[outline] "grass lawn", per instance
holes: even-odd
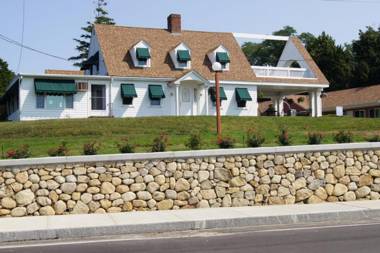
[[[0,143],[2,155],[10,148],[15,148],[23,144],[28,144],[34,157],[47,156],[47,150],[59,145],[62,141],[66,141],[70,150],[70,155],[81,155],[84,143],[95,140],[101,143],[100,153],[119,153],[116,144],[121,138],[126,137],[136,146],[136,152],[143,152],[150,151],[153,139],[163,132],[169,135],[168,150],[187,150],[185,144],[192,131],[199,131],[203,140],[202,149],[217,148],[215,118],[210,116],[203,116],[199,117],[179,117],[135,118],[113,119],[105,118],[57,120],[26,122],[0,122]],[[345,117],[340,118],[334,117],[313,118],[307,117],[237,117],[227,116],[222,118],[223,135],[234,138],[236,142],[236,147],[245,147],[245,137],[247,129],[254,128],[260,130],[265,137],[265,146],[277,146],[277,136],[280,128],[285,127],[289,130],[293,145],[306,144],[307,140],[306,136],[309,131],[317,131],[324,134],[324,143],[333,143],[333,134],[340,130],[349,130],[355,134],[354,141],[365,141],[366,137],[380,133],[380,119],[372,119]]]

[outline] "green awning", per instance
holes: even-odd
[[[179,62],[187,62],[191,60],[191,58],[190,54],[188,50],[178,50],[177,53],[177,58]]]
[[[249,93],[247,88],[236,88],[235,91],[237,101],[252,101],[252,98]]]
[[[215,87],[211,87],[209,91],[210,93],[211,99],[214,103],[216,100],[216,91]],[[226,95],[223,87],[220,87],[220,100],[227,100],[227,96]]]
[[[149,85],[148,87],[149,91],[149,95],[150,99],[160,99],[165,98],[165,95],[161,85]]]
[[[121,84],[121,94],[122,98],[130,98],[137,97],[137,95],[134,84]]]
[[[225,64],[230,62],[230,60],[229,56],[227,52],[217,52],[216,55],[216,61],[220,63]]]
[[[40,79],[35,79],[34,83],[35,85],[35,90],[36,94],[55,95],[69,95],[74,94],[77,92],[77,88],[74,80],[60,80]]]
[[[148,48],[137,48],[136,51],[136,56],[138,60],[143,60],[141,61],[147,60],[151,58],[150,53]]]

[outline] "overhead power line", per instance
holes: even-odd
[[[29,50],[43,55],[51,57],[65,61],[70,61],[66,58],[62,57],[45,52],[41,50],[36,49],[29,46],[25,45],[22,43],[12,39],[0,33],[0,39],[9,43]]]
[[[25,43],[24,42],[24,38],[25,22],[25,4],[26,4],[25,0],[23,0],[22,5],[22,21],[21,38],[21,44]],[[17,72],[20,72],[20,68],[22,59],[23,52],[23,48],[21,45],[20,50],[19,57],[18,61]]]

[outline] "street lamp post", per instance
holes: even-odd
[[[215,83],[216,101],[216,106],[217,124],[217,138],[218,142],[220,142],[222,138],[222,130],[221,121],[220,102],[220,90],[219,73],[222,72],[222,67],[220,63],[219,62],[215,62],[212,66],[213,71],[214,69],[215,75]]]

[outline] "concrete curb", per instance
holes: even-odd
[[[273,154],[308,152],[322,152],[352,150],[367,150],[371,149],[375,150],[380,149],[380,142],[374,143],[357,143],[335,144],[313,145],[285,146],[252,148],[226,149],[203,150],[195,151],[160,152],[156,153],[115,154],[107,155],[83,156],[53,157],[10,160],[0,160],[0,168],[26,167],[47,165],[62,164],[88,163],[107,162],[131,161],[140,160],[176,159],[185,158],[212,157],[221,156],[248,155]]]
[[[304,223],[325,222],[346,222],[367,219],[380,219],[380,201],[359,201],[355,202],[327,203],[311,205],[267,206],[205,209],[195,209],[168,211],[134,212],[128,213],[104,214],[76,215],[35,217],[7,218],[0,219],[0,242],[11,242],[33,240],[66,239],[100,236],[113,236],[125,234],[137,234],[195,230],[232,228],[267,225],[288,225]]]

